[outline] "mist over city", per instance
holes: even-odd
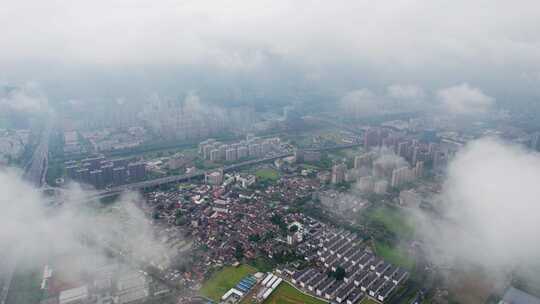
[[[1,4],[0,25],[0,304],[172,304],[189,303],[256,304],[392,304],[449,303],[523,304],[540,303],[540,118],[540,2],[531,0],[505,1],[417,1],[413,0],[345,1],[161,1],[138,0],[56,1],[25,0]]]

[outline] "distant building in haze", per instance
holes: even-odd
[[[392,172],[391,185],[393,187],[398,187],[404,184],[413,180],[414,178],[414,174],[413,170],[409,169],[409,168],[405,166],[393,170]]]
[[[331,181],[334,185],[335,184],[341,183],[345,181],[345,173],[347,169],[347,166],[344,164],[337,164],[332,167]]]

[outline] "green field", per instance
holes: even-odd
[[[300,164],[300,167],[303,169],[314,170],[318,170],[319,168],[320,167],[311,164],[307,164],[303,163],[305,164]]]
[[[387,261],[393,264],[412,270],[415,264],[414,259],[409,256],[406,252],[397,247],[391,247],[388,245],[381,242],[375,242],[376,253],[381,256]]]
[[[380,303],[370,298],[366,298],[368,297],[364,298],[359,304],[378,304]]]
[[[270,260],[264,257],[259,257],[249,262],[249,265],[254,267],[255,268],[260,272],[271,272],[275,266],[273,262]]]
[[[414,237],[415,229],[413,222],[405,211],[395,207],[381,205],[370,209],[366,213],[362,215],[362,219],[366,221],[372,231],[375,242],[375,249],[377,253],[390,263],[404,267],[410,270],[414,269],[414,259],[409,256],[406,250],[394,244],[399,244],[403,241],[410,240]]]
[[[320,300],[311,296],[304,294],[296,289],[288,283],[283,282],[271,295],[267,300],[262,303],[267,304],[324,304],[329,302]]]
[[[260,180],[275,181],[277,181],[279,178],[279,172],[273,169],[260,169],[255,172],[256,177]]]
[[[377,222],[385,226],[385,228],[392,232],[400,238],[411,239],[414,235],[414,226],[412,222],[402,210],[395,208],[384,206],[380,206],[368,211],[367,216],[368,220],[373,222]]]
[[[17,304],[21,303],[30,304],[39,303],[43,295],[40,288],[41,278],[41,269],[34,267],[21,266],[17,267],[13,276],[6,303],[9,304]]]
[[[230,288],[234,287],[244,276],[255,273],[256,271],[254,268],[248,265],[241,265],[237,267],[230,266],[226,267],[212,275],[203,285],[200,291],[202,295],[203,295],[214,300],[219,301],[222,295],[227,292]]]

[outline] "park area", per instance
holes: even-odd
[[[248,275],[256,272],[256,269],[248,265],[243,265],[237,266],[238,267],[231,266],[225,267],[219,271],[213,274],[203,285],[200,291],[202,295],[203,295],[214,300],[219,301],[222,295],[237,284],[242,278]]]
[[[274,182],[278,180],[279,178],[279,172],[273,169],[267,168],[263,168],[265,169],[260,169],[255,172],[257,179],[264,181],[269,181]]]
[[[291,285],[289,283],[283,282],[271,295],[263,304],[324,304],[329,302],[318,299],[308,295],[301,292],[296,289]]]

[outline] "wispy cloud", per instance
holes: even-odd
[[[48,99],[41,91],[38,85],[34,83],[28,83],[20,87],[16,87],[4,85],[3,89],[0,85],[0,108],[16,111],[29,113],[46,112],[49,110]]]
[[[81,256],[88,255],[94,257],[99,250],[83,246],[82,240],[89,239],[97,241],[98,247],[107,244],[116,244],[138,258],[157,261],[160,256],[172,256],[173,252],[168,250],[162,243],[155,240],[150,222],[134,204],[141,199],[132,193],[124,196],[110,208],[92,204],[87,200],[88,194],[76,185],[72,185],[61,199],[64,203],[60,206],[49,206],[50,198],[42,196],[41,192],[25,182],[21,177],[21,172],[8,168],[0,169],[0,210],[0,248],[10,248],[23,251],[26,258],[33,260],[63,254],[76,252]],[[81,269],[72,269],[73,273]],[[22,264],[29,260],[21,260]]]
[[[436,95],[441,104],[442,108],[452,114],[458,114],[462,115],[473,114],[482,114],[488,112],[492,107],[494,105],[495,99],[487,95],[479,89],[472,87],[468,84],[464,83],[464,84],[446,88],[437,91]]]

